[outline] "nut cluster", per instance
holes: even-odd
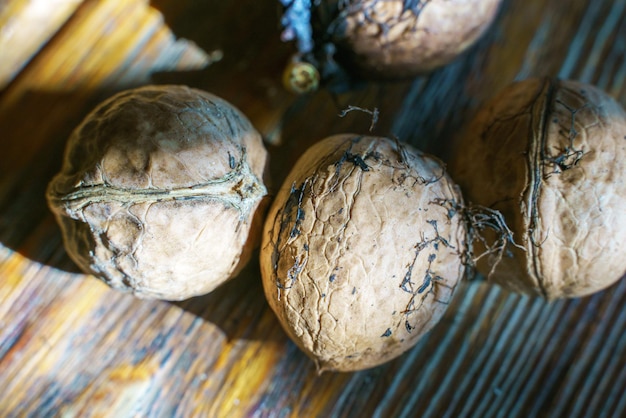
[[[327,137],[305,151],[280,188],[265,219],[267,152],[258,133],[242,113],[225,101],[209,93],[182,86],[147,86],[122,92],[97,106],[71,134],[61,171],[49,184],[46,198],[60,226],[68,255],[84,270],[114,287],[141,297],[180,300],[208,293],[238,273],[250,258],[252,250],[261,238],[260,266],[265,296],[287,334],[316,363],[318,370],[353,371],[381,365],[408,350],[441,319],[469,264],[490,279],[512,290],[550,299],[590,295],[617,282],[626,272],[626,111],[614,100],[597,88],[577,82],[544,78],[515,82],[483,107],[458,143],[449,176],[441,161],[390,138],[347,134]],[[495,17],[500,0],[380,0],[304,2],[283,0],[288,9],[284,37],[298,38],[300,51],[286,69],[282,82],[291,90],[301,94],[315,90],[335,67],[319,66],[321,53],[333,66],[340,64],[370,78],[406,78],[443,66],[475,42]]]

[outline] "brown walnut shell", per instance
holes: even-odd
[[[319,370],[352,371],[372,367],[398,356],[413,345],[440,320],[464,271],[465,228],[462,216],[450,208],[462,203],[462,197],[439,161],[412,148],[389,139],[346,134],[329,137],[308,149],[295,165],[273,202],[266,221],[261,250],[261,267],[265,293],[271,307],[288,334],[305,353],[315,360]]]
[[[433,70],[448,63],[477,41],[494,19],[501,0],[429,0],[414,2],[409,6],[405,0],[359,0],[342,3],[348,3],[339,7],[339,14],[329,28],[333,42],[339,46],[338,59],[345,57],[360,71],[368,76],[383,78],[400,78],[413,76]]]
[[[608,287],[621,278],[626,270],[626,112],[616,101],[595,87],[573,81],[546,79],[528,79],[511,85],[493,99],[479,112],[457,147],[457,154],[451,165],[452,175],[460,184],[468,202],[500,211],[512,234],[516,245],[508,244],[505,249],[481,258],[478,263],[478,270],[498,283],[516,291],[542,296],[547,299],[584,296]],[[499,234],[487,235],[486,247],[492,247]]]
[[[96,276],[114,288],[131,292],[140,297],[179,300],[207,293],[234,275],[248,260],[256,236],[253,219],[266,190],[263,179],[267,156],[260,135],[240,112],[227,102],[211,94],[182,86],[145,86],[119,93],[96,107],[74,131],[68,142],[62,170],[51,182],[47,191],[49,205],[61,227],[67,252],[81,269]]]

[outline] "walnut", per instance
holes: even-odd
[[[260,252],[262,276],[266,297],[288,335],[316,362],[319,370],[351,371],[372,367],[398,356],[413,345],[440,320],[464,271],[465,227],[463,217],[453,209],[462,204],[462,197],[439,161],[408,146],[386,138],[351,135],[336,135],[321,141],[305,152],[296,164],[278,193],[268,213]]]
[[[608,287],[621,278],[626,271],[626,114],[616,101],[595,87],[572,81],[548,79],[528,79],[511,85],[483,107],[460,142],[450,170],[461,186],[467,200],[501,214],[504,223],[478,222],[473,226],[480,238],[478,269],[496,282],[516,291],[542,296],[548,299],[584,296]]]
[[[427,72],[447,64],[462,52],[475,43],[494,19],[501,0],[428,0],[408,2],[404,0],[360,0],[347,2],[339,2],[337,16],[328,27],[329,37],[339,48],[337,57],[368,76],[383,78],[395,78],[408,77]],[[335,0],[326,3],[337,3]]]
[[[81,269],[96,276],[114,288],[132,292],[139,297],[179,300],[207,293],[237,273],[249,259],[251,250],[260,234],[256,232],[254,218],[267,191],[262,181],[267,157],[260,135],[240,112],[227,102],[206,92],[182,86],[167,85],[143,87],[119,93],[96,107],[76,129],[69,139],[62,169],[50,183],[47,192],[48,203],[61,228],[67,252]]]

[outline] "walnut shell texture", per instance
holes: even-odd
[[[608,287],[620,279],[626,271],[626,112],[616,101],[595,87],[574,81],[547,79],[528,79],[511,85],[483,107],[460,142],[450,169],[469,202],[491,208],[501,212],[519,247],[509,245],[502,260],[495,256],[483,257],[478,264],[479,271],[501,284],[515,291],[543,296],[547,299],[584,296]]]
[[[255,236],[260,240],[260,231],[255,234],[253,219],[266,192],[263,180],[267,157],[260,135],[240,112],[227,102],[209,93],[183,86],[167,85],[142,87],[118,93],[95,108],[73,132],[68,142],[63,167],[48,186],[47,200],[61,227],[67,252],[83,271],[95,275],[114,288],[132,292],[138,297],[180,300],[207,293],[235,274],[249,259]]]
[[[448,63],[478,40],[494,19],[497,12],[500,0],[425,0],[414,2],[408,2],[404,0],[358,0],[339,7],[339,14],[331,26],[332,39],[341,49],[339,55],[349,55],[350,60],[361,72],[381,78],[400,78],[413,76],[430,71]]]
[[[275,198],[267,216],[261,248],[261,269],[266,297],[287,333],[316,363],[319,370],[352,371],[372,367],[397,357],[412,346],[440,320],[464,271],[465,227],[461,215],[451,209],[463,199],[439,161],[399,142],[384,138],[346,134],[328,137],[308,149],[298,161]]]

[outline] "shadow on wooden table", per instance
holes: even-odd
[[[275,1],[240,0],[235,2],[215,1],[192,1],[150,0],[151,6],[161,13],[168,28],[178,37],[192,41],[214,59],[206,69],[194,72],[163,70],[154,75],[153,80],[159,84],[170,83],[184,84],[204,89],[221,97],[238,107],[251,119],[257,128],[262,131],[276,123],[276,119],[295,97],[284,90],[281,83],[283,70],[295,46],[280,41],[280,16],[279,3]]]
[[[77,272],[77,269],[64,252],[60,254],[58,250],[62,248],[60,230],[54,221],[45,199],[45,190],[52,177],[59,171],[66,142],[72,130],[101,98],[110,95],[112,91],[91,92],[77,91],[29,91],[20,95],[7,106],[7,101],[0,115],[0,130],[2,134],[2,152],[0,158],[0,243],[9,248],[36,262],[71,272]]]
[[[283,342],[284,336],[274,333],[265,333],[258,323],[265,311],[269,309],[264,296],[258,260],[258,254],[255,253],[244,269],[236,276],[221,285],[210,293],[179,302],[171,302],[172,305],[177,306],[194,315],[218,326],[230,342],[236,339],[257,340],[274,340],[278,338]]]

